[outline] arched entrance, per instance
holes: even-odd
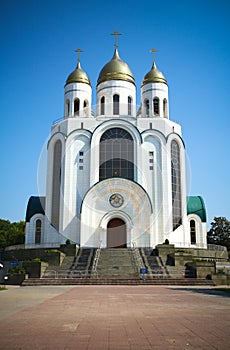
[[[127,242],[126,224],[122,219],[118,218],[114,218],[110,220],[107,225],[107,247],[110,248],[126,248],[127,246],[126,242]]]

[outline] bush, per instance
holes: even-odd
[[[52,249],[48,250],[45,250],[46,253],[61,253],[61,251],[57,249]]]
[[[23,267],[19,266],[17,266],[13,268],[8,271],[8,274],[11,276],[19,274],[19,275],[27,273],[26,272],[26,271]]]

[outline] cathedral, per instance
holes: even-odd
[[[162,72],[158,69],[154,60],[150,69],[143,78],[140,89],[137,93],[134,75],[127,63],[120,58],[117,44],[115,44],[115,50],[111,59],[101,70],[98,76],[96,91],[96,108],[93,112],[92,101],[92,86],[87,73],[82,69],[80,61],[80,49],[76,68],[67,78],[64,89],[64,118],[53,124],[47,147],[47,160],[46,193],[44,197],[32,196],[29,200],[26,213],[26,248],[58,247],[68,241],[83,248],[94,247],[108,248],[113,247],[154,247],[167,241],[177,247],[186,247],[207,248],[206,235],[206,212],[203,199],[199,196],[187,196],[186,187],[185,145],[182,136],[180,125],[170,120],[169,111],[168,82]],[[140,108],[136,108],[136,93],[140,94]]]

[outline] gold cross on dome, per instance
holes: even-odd
[[[78,53],[78,62],[80,62],[80,53],[84,51],[82,50],[79,48],[73,51]]]
[[[115,37],[115,41],[114,45],[117,49],[118,47],[118,36],[121,36],[122,34],[115,30],[113,33],[110,34]]]
[[[148,52],[152,53],[153,60],[155,63],[156,60],[155,53],[159,51],[154,48],[153,48]]]

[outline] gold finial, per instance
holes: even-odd
[[[154,48],[153,48],[148,52],[152,53],[153,60],[154,64],[156,60],[155,53],[159,51]]]
[[[80,53],[84,51],[82,50],[79,48],[73,51],[78,53],[78,64],[80,61]]]
[[[121,36],[122,34],[115,30],[113,33],[110,34],[115,37],[115,43],[114,44],[115,48],[118,48],[118,36]]]

